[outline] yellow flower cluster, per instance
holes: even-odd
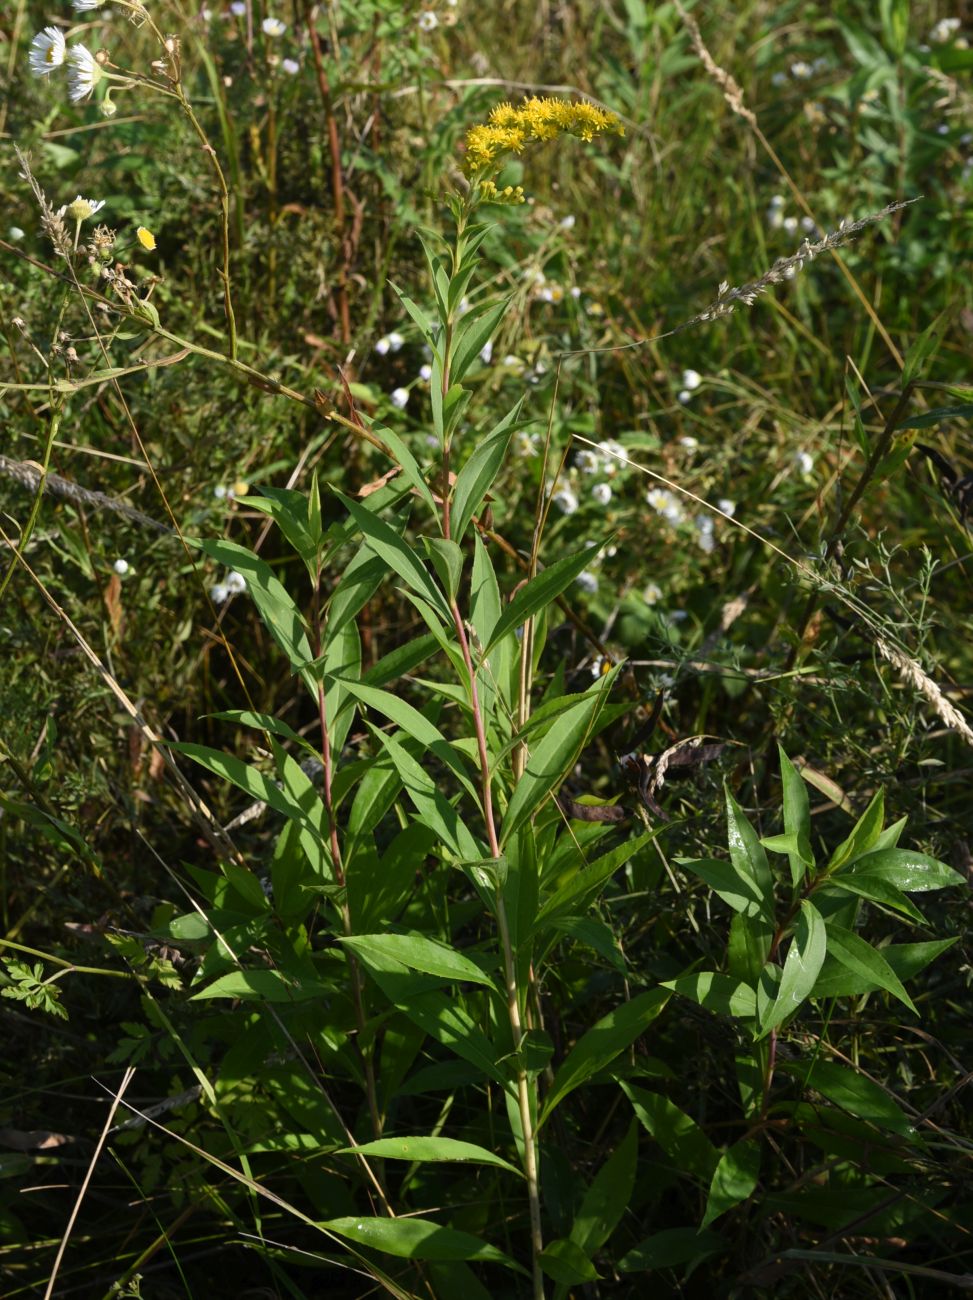
[[[471,177],[486,171],[496,171],[505,155],[522,151],[528,142],[535,140],[552,140],[563,134],[569,134],[588,142],[598,135],[608,133],[624,135],[624,129],[617,115],[587,102],[573,103],[555,98],[529,97],[516,107],[508,103],[501,103],[492,110],[487,123],[472,127],[467,133],[465,171]]]
[[[492,180],[485,180],[480,183],[479,190],[480,200],[487,203],[514,205],[524,203],[525,199],[524,191],[522,186],[515,187],[508,185],[500,190]]]

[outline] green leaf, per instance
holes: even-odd
[[[560,932],[590,948],[601,956],[615,969],[624,975],[626,969],[626,963],[612,929],[604,922],[594,917],[572,916],[565,916],[554,921],[554,927]]]
[[[947,421],[958,420],[969,420],[973,414],[973,404],[966,403],[959,405],[936,408],[922,414],[909,416],[895,426],[897,430],[914,429],[919,429],[937,426]]]
[[[438,976],[453,982],[471,982],[485,986],[493,991],[497,991],[492,979],[473,962],[445,945],[417,934],[375,934],[338,938],[340,942],[373,964],[380,958],[388,958],[411,969]]]
[[[376,741],[390,757],[395,766],[406,792],[416,808],[423,822],[437,832],[455,858],[467,861],[480,860],[484,854],[456,810],[436,786],[432,778],[418,760],[413,757],[395,737],[381,732],[373,732]]]
[[[500,617],[494,629],[489,643],[485,648],[485,654],[501,639],[525,623],[530,616],[553,602],[595,557],[605,543],[603,542],[562,558],[542,571],[520,588]]]
[[[574,875],[543,903],[531,931],[533,936],[563,916],[582,915],[604,888],[615,872],[637,854],[654,836],[655,832],[645,832],[618,845],[587,865],[580,863]]]
[[[755,1140],[744,1139],[727,1149],[720,1159],[712,1178],[705,1213],[699,1228],[704,1229],[717,1218],[738,1204],[748,1199],[757,1186],[761,1160],[761,1147]]]
[[[330,636],[335,636],[347,622],[355,617],[372,596],[389,570],[389,566],[381,556],[377,555],[363,542],[345,568],[331,596],[328,608],[327,631]]]
[[[727,948],[727,968],[730,976],[752,986],[756,985],[767,960],[774,933],[774,922],[760,916],[748,917],[741,913],[732,917]]]
[[[453,621],[446,599],[412,549],[388,524],[363,505],[333,488],[336,496],[349,512],[371,548],[412,590],[422,597],[448,626]]]
[[[736,863],[712,859],[687,860],[676,858],[678,865],[698,876],[732,908],[748,917],[769,917],[766,897],[758,884],[749,873],[740,870]]]
[[[337,1155],[352,1154],[420,1163],[431,1162],[468,1162],[492,1166],[524,1176],[517,1167],[482,1147],[463,1141],[440,1137],[417,1136],[413,1137],[388,1137],[372,1141],[353,1147],[344,1147],[333,1153]]]
[[[915,1137],[913,1123],[892,1098],[876,1083],[850,1068],[818,1058],[814,1063],[804,1085],[815,1090],[835,1105],[858,1118],[906,1137]]]
[[[408,481],[428,505],[434,516],[438,517],[438,510],[431,491],[419,466],[410,449],[394,430],[379,422],[371,422],[371,429],[387,447],[394,462],[399,465]]]
[[[716,1233],[696,1230],[690,1226],[663,1230],[647,1238],[625,1254],[616,1266],[622,1273],[641,1272],[648,1273],[689,1263],[696,1263],[709,1256],[727,1250],[727,1243]]]
[[[624,1137],[615,1150],[599,1169],[585,1195],[570,1232],[570,1238],[588,1257],[602,1247],[616,1228],[629,1204],[634,1186],[638,1152],[637,1129],[633,1121]]]
[[[794,848],[788,852],[792,883],[795,890],[801,885],[807,867],[813,866],[814,859],[810,838],[810,814],[808,793],[806,784],[782,748],[778,746],[782,783],[784,824],[786,834],[793,838]]]
[[[309,569],[313,568],[318,544],[321,539],[320,532],[312,530],[308,512],[308,498],[298,490],[259,486],[247,496],[247,509],[254,508],[271,517],[276,523],[287,540]]]
[[[457,476],[452,492],[451,519],[451,535],[457,542],[461,541],[471,520],[475,516],[501,468],[511,436],[519,421],[522,404],[522,398],[515,406],[475,448]]]
[[[450,602],[455,600],[461,583],[464,563],[462,551],[455,541],[442,538],[431,539],[423,536],[421,541]]]
[[[760,1025],[761,1037],[794,1014],[810,995],[817,979],[827,951],[827,939],[824,921],[812,902],[806,899],[802,901],[797,925],[784,964],[776,999],[767,1016],[762,1018]]]
[[[499,1063],[499,1054],[496,1047],[460,1005],[438,992],[434,991],[406,998],[399,1006],[412,1020],[434,1038],[458,1056],[478,1067],[483,1074],[506,1087],[512,1086]]]
[[[673,1161],[678,1171],[689,1173],[707,1182],[711,1179],[720,1160],[720,1154],[698,1124],[665,1096],[639,1088],[623,1080],[619,1084],[632,1104],[637,1118],[653,1139]]]
[[[847,838],[834,852],[825,870],[830,874],[845,865],[868,853],[881,833],[884,821],[884,789],[879,789]]]
[[[576,706],[558,719],[529,755],[522,775],[515,788],[503,820],[501,845],[505,844],[547,798],[558,790],[583,749],[596,716],[608,694],[620,669],[620,664],[599,680],[594,687],[581,698]]]
[[[829,955],[842,965],[868,982],[891,993],[902,1002],[915,1014],[919,1013],[898,977],[878,950],[854,932],[830,922],[827,927],[827,945]]]
[[[493,334],[509,304],[509,298],[504,298],[481,311],[470,310],[456,326],[450,357],[450,378],[452,385],[460,382]]]
[[[721,1014],[744,1018],[753,1017],[756,1013],[756,994],[752,987],[727,975],[709,971],[700,971],[663,982],[661,986],[690,999],[706,1009]]]
[[[945,864],[923,853],[893,847],[871,852],[859,858],[835,875],[843,880],[860,873],[883,878],[900,890],[907,892],[924,892],[962,885],[966,883],[960,874]]]
[[[225,998],[276,1003],[292,1003],[317,999],[330,995],[333,991],[330,985],[309,980],[288,978],[280,970],[234,970],[222,976],[206,987],[193,993],[189,1000],[205,1000],[217,998]]]
[[[516,1262],[495,1247],[466,1232],[441,1226],[427,1219],[413,1217],[387,1218],[360,1215],[323,1221],[320,1227],[359,1245],[401,1258],[428,1260],[476,1260],[502,1264],[521,1273],[525,1272]]]
[[[750,879],[755,887],[754,893],[762,902],[762,912],[767,917],[772,917],[774,912],[773,881],[766,855],[754,829],[727,786],[725,786],[728,846],[732,863],[739,875]]]
[[[564,1286],[573,1286],[597,1280],[600,1276],[592,1263],[576,1243],[568,1239],[560,1239],[549,1243],[539,1255],[538,1259],[545,1273],[554,1280]]]
[[[540,1126],[544,1123],[559,1103],[572,1091],[608,1064],[637,1038],[662,1011],[671,996],[667,990],[654,989],[643,993],[624,1003],[602,1018],[584,1034],[572,1049],[556,1074],[541,1115]]]
[[[894,909],[920,924],[924,924],[924,918],[921,913],[903,893],[883,875],[861,871],[839,873],[828,880],[829,893],[832,886]]]
[[[949,939],[908,944],[888,945],[876,950],[897,978],[902,981],[912,978],[956,942],[957,936]],[[839,962],[830,950],[814,991],[814,996],[819,998],[828,997],[858,996],[872,992],[882,987],[873,980],[854,974],[850,969]],[[828,928],[830,934],[833,928],[829,921]]]

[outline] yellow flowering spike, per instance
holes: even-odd
[[[530,141],[554,140],[562,134],[569,134],[588,142],[598,135],[607,133],[624,134],[624,128],[617,115],[588,102],[573,103],[552,97],[528,97],[517,108],[506,102],[496,105],[491,112],[487,123],[473,126],[467,133],[464,169],[469,177],[498,172],[506,155],[521,152]],[[489,201],[498,201],[492,195]]]
[[[138,226],[136,233],[137,238],[142,247],[148,251],[154,251],[156,248],[156,239],[152,232],[144,226]]]

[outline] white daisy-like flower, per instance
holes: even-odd
[[[287,25],[280,19],[275,17],[268,17],[263,20],[261,26],[262,30],[267,37],[274,39],[283,36],[287,29]]]
[[[652,488],[646,495],[647,504],[670,522],[674,524],[681,522],[684,518],[684,512],[680,502],[674,493],[668,489],[660,488]]]
[[[589,474],[593,474],[598,472],[600,468],[600,461],[598,456],[591,450],[587,448],[582,448],[575,454],[575,465],[582,473]]]
[[[409,390],[403,387],[397,387],[391,394],[390,399],[393,405],[398,409],[405,409],[409,400]]]
[[[612,438],[598,442],[598,449],[602,457],[602,472],[611,478],[621,470],[625,468],[627,453],[623,445]]]
[[[30,43],[28,59],[31,72],[36,76],[45,76],[64,63],[66,54],[66,44],[64,36],[57,28],[49,26],[36,34]]]
[[[697,449],[699,445],[698,439],[691,435],[684,435],[679,438],[679,444],[684,448],[691,451]]]
[[[430,10],[425,10],[418,15],[417,24],[422,32],[430,32],[438,27],[439,21],[435,13]]]
[[[612,490],[608,483],[599,483],[594,485],[591,494],[598,504],[604,506],[608,504],[612,497]]]
[[[19,242],[25,238],[25,233],[23,229],[17,226],[11,226],[8,230],[8,239],[13,242]]]
[[[770,208],[780,208],[784,206],[785,201],[784,196],[778,193],[771,196],[769,203]]]
[[[692,391],[700,387],[702,383],[702,375],[693,369],[685,369],[682,373],[682,384],[683,388]]]
[[[213,489],[213,496],[218,500],[226,499],[227,495],[227,487],[221,484],[215,486]]]
[[[561,489],[553,495],[552,501],[564,514],[569,515],[577,511],[579,504],[577,496],[567,487]]]
[[[814,466],[814,460],[810,453],[804,450],[801,450],[794,454],[793,461],[794,465],[802,475],[806,475],[810,474]]]
[[[782,225],[786,233],[793,234],[798,230],[800,224],[796,216],[789,216],[784,219]]]
[[[94,200],[85,198],[79,194],[70,204],[62,206],[58,212],[58,216],[67,216],[79,223],[97,214],[105,205],[105,200]]]
[[[128,561],[121,557],[115,560],[112,567],[115,573],[120,576],[123,576],[129,572],[130,566]]]
[[[802,60],[791,65],[790,71],[793,78],[797,80],[806,80],[812,77],[814,70],[810,64]]]
[[[93,54],[81,43],[71,46],[67,53],[69,90],[69,97],[73,103],[78,103],[90,96],[95,87],[104,75],[103,70]]]
[[[577,285],[570,287],[569,293],[572,299],[579,300],[582,294],[582,290]]]
[[[562,229],[567,230],[573,229],[576,223],[576,218],[573,214],[569,214],[560,220],[559,224]]]
[[[281,69],[287,74],[292,76],[298,74],[300,70],[300,64],[295,60],[291,58],[284,58],[281,63]]]
[[[234,0],[230,5],[230,13],[236,17],[244,17],[246,14],[246,3],[242,0]]]
[[[77,13],[93,11],[101,7],[105,0],[72,0],[72,7]]]
[[[387,355],[391,350],[391,339],[387,336],[383,336],[375,343],[375,351],[382,356]]]
[[[587,594],[593,594],[597,592],[598,588],[598,578],[588,570],[583,570],[576,577],[575,581]]]
[[[239,571],[232,570],[226,575],[225,584],[228,590],[234,594],[238,594],[247,590],[247,583],[245,578]]]
[[[489,339],[480,351],[479,356],[481,361],[484,365],[488,365],[492,362],[493,348],[493,341]]]
[[[717,508],[725,515],[733,518],[736,508],[736,503],[727,498],[722,498],[717,501]]]
[[[687,389],[682,389],[677,394],[677,399],[679,403],[686,405],[690,403],[692,399],[692,393]]]
[[[432,368],[430,364],[424,363],[420,368],[419,377],[422,381],[427,382],[431,379],[432,373]]]
[[[391,351],[395,353],[401,350],[405,343],[405,339],[403,335],[397,331],[393,331],[386,337]]]
[[[220,605],[226,602],[230,596],[230,592],[227,585],[223,583],[217,583],[210,587],[209,593],[210,597],[214,604]]]
[[[642,594],[643,599],[647,605],[652,606],[656,605],[662,597],[662,588],[652,580],[645,587]]]
[[[946,44],[961,26],[961,19],[954,17],[941,19],[930,31],[929,40],[935,44]]]

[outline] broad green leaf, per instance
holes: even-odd
[[[291,1003],[326,997],[332,992],[331,986],[324,983],[287,977],[280,970],[268,969],[264,970],[235,970],[217,979],[210,985],[193,993],[190,1000],[204,1000],[218,998],[225,998],[276,1003]]]
[[[540,1121],[542,1126],[556,1107],[568,1094],[608,1064],[646,1030],[663,1010],[671,995],[667,990],[654,989],[643,993],[624,1003],[595,1023],[573,1047],[557,1072],[544,1106]]]
[[[426,633],[392,650],[364,673],[361,680],[368,685],[381,687],[412,671],[432,656],[435,652],[438,643],[436,637],[430,633]]]
[[[810,839],[810,817],[809,802],[806,784],[782,748],[778,746],[782,784],[784,824],[786,833],[793,838],[796,847],[788,853],[792,884],[795,890],[799,887],[807,868],[815,864]]]
[[[874,851],[860,857],[836,875],[844,880],[849,876],[864,874],[881,877],[903,892],[924,892],[962,885],[966,883],[960,874],[945,864],[923,853],[892,847]]]
[[[765,916],[772,917],[774,912],[773,881],[766,855],[754,829],[726,785],[725,792],[727,819],[727,840],[731,860],[739,875],[750,879],[755,887],[755,896],[762,900],[762,911]]]
[[[620,1081],[620,1086],[631,1102],[637,1118],[653,1139],[674,1162],[679,1171],[691,1174],[707,1182],[711,1179],[720,1160],[720,1154],[696,1122],[665,1096],[639,1088],[625,1081]]]
[[[625,1273],[640,1272],[650,1273],[659,1270],[697,1262],[712,1255],[727,1250],[727,1242],[717,1234],[688,1227],[664,1230],[652,1235],[627,1252],[617,1264],[618,1271]]]
[[[853,931],[832,923],[827,926],[827,953],[843,966],[873,985],[886,990],[902,1002],[915,1014],[919,1013],[898,977],[879,951]]]
[[[634,1185],[638,1153],[637,1129],[633,1120],[624,1138],[598,1171],[587,1190],[570,1232],[570,1239],[589,1257],[604,1245],[620,1221],[630,1201]]]
[[[434,499],[423,474],[410,449],[394,430],[379,422],[371,422],[371,429],[390,451],[391,457],[401,468],[406,478],[412,486],[427,503],[434,516],[438,516],[438,512]]]
[[[432,778],[417,759],[392,735],[375,732],[375,738],[394,763],[405,790],[425,824],[436,830],[454,857],[467,861],[479,860],[484,856],[479,846],[455,809],[436,786]]]
[[[523,1177],[521,1171],[512,1164],[482,1147],[468,1142],[442,1137],[417,1136],[413,1137],[388,1137],[368,1142],[358,1146],[342,1148],[332,1154],[338,1155],[351,1154],[421,1163],[428,1162],[468,1162],[498,1167]]]
[[[547,798],[558,790],[566,776],[573,768],[578,756],[586,743],[595,717],[606,699],[621,666],[616,666],[582,697],[576,707],[558,719],[529,755],[524,771],[513,792],[502,824],[501,845],[505,844]]]
[[[543,903],[530,933],[537,934],[563,916],[582,915],[602,891],[615,872],[639,852],[654,836],[654,832],[646,832],[625,841],[587,865],[580,861],[574,875]]]
[[[806,899],[801,904],[797,925],[789,947],[775,1001],[767,1016],[760,1019],[761,1037],[794,1014],[811,993],[825,958],[827,943],[825,924],[813,903]]]
[[[457,542],[461,541],[471,520],[475,516],[501,468],[511,436],[519,421],[522,404],[522,398],[515,406],[485,438],[479,442],[458,474],[452,492],[451,521],[451,535]]]
[[[756,1016],[756,995],[753,987],[730,976],[710,971],[699,971],[664,982],[660,985],[690,999],[706,1009],[721,1014],[744,1018]]]
[[[446,945],[417,934],[375,934],[339,938],[339,942],[373,963],[380,958],[389,958],[411,969],[438,976],[453,982],[472,982],[497,991],[493,981],[478,965]]]
[[[908,944],[887,945],[877,950],[897,978],[902,981],[912,978],[956,942],[956,936],[949,939]],[[856,996],[876,991],[880,986],[872,980],[854,974],[829,953],[815,988],[814,997],[831,997]],[[829,934],[832,927],[828,924]]]
[[[735,1206],[748,1199],[755,1189],[759,1178],[761,1158],[761,1148],[757,1141],[744,1139],[727,1149],[720,1159],[712,1178],[706,1208],[700,1228],[704,1229],[717,1218]]]
[[[526,622],[529,617],[555,600],[595,557],[606,543],[602,542],[562,558],[543,570],[518,590],[496,624],[490,642],[485,648],[486,653],[498,641]]]
[[[900,912],[920,924],[924,924],[924,917],[907,896],[883,875],[862,871],[848,872],[838,872],[834,877],[829,878],[828,885],[852,893]]]
[[[361,1215],[323,1221],[320,1226],[340,1237],[372,1249],[401,1258],[428,1260],[475,1260],[502,1264],[521,1273],[526,1272],[516,1262],[495,1247],[466,1232],[441,1226],[430,1220],[414,1217],[385,1218]]]
[[[417,594],[422,597],[448,626],[452,619],[445,597],[411,547],[384,521],[364,505],[333,489],[337,498],[341,501],[358,526],[372,550]]]
[[[563,1238],[548,1243],[538,1257],[542,1268],[547,1275],[563,1286],[574,1286],[598,1280],[599,1276],[596,1269],[582,1249],[572,1240]]]
[[[381,556],[377,555],[363,542],[345,568],[339,581],[333,592],[328,606],[327,629],[329,635],[334,636],[346,622],[355,617],[375,592],[389,570],[389,566]]]
[[[499,1062],[498,1050],[465,1010],[452,999],[448,999],[441,993],[434,991],[410,997],[400,1007],[420,1027],[455,1054],[479,1068],[483,1074],[505,1087],[512,1086]]]
[[[879,789],[845,841],[837,847],[827,865],[826,871],[830,874],[846,864],[853,862],[870,851],[881,833],[884,821],[884,789]]]
[[[553,922],[554,927],[560,932],[590,948],[604,958],[611,966],[622,974],[626,972],[626,963],[612,929],[604,922],[594,917],[574,916],[563,916]]]
[[[346,860],[346,881],[353,928],[360,933],[368,933],[400,912],[402,907],[417,890],[417,870],[432,852],[438,839],[432,828],[413,822],[400,831],[380,855],[371,845],[351,853]]]
[[[443,538],[430,538],[423,536],[420,540],[445,592],[449,601],[455,601],[462,578],[464,561],[462,551],[455,541]]]
[[[509,298],[504,298],[481,311],[472,310],[462,317],[455,330],[450,356],[450,378],[452,385],[460,382],[491,337],[509,304]]]
[[[741,913],[732,917],[727,950],[727,965],[729,976],[752,986],[756,985],[767,960],[774,933],[774,925],[772,921],[761,916],[748,917]]]
[[[732,908],[748,917],[759,916],[769,918],[766,895],[751,874],[740,869],[736,863],[712,859],[687,860],[679,858],[677,864],[700,878]]]
[[[835,1105],[858,1118],[906,1137],[915,1137],[913,1123],[887,1092],[876,1083],[850,1068],[818,1058],[814,1063],[809,1076],[805,1080],[805,1085],[818,1092]],[[793,1072],[803,1074],[805,1070],[794,1068]]]
[[[247,498],[247,509],[253,508],[273,518],[289,543],[305,563],[309,571],[313,571],[314,562],[321,537],[312,527],[308,511],[308,498],[304,493],[293,489],[255,486]]]

